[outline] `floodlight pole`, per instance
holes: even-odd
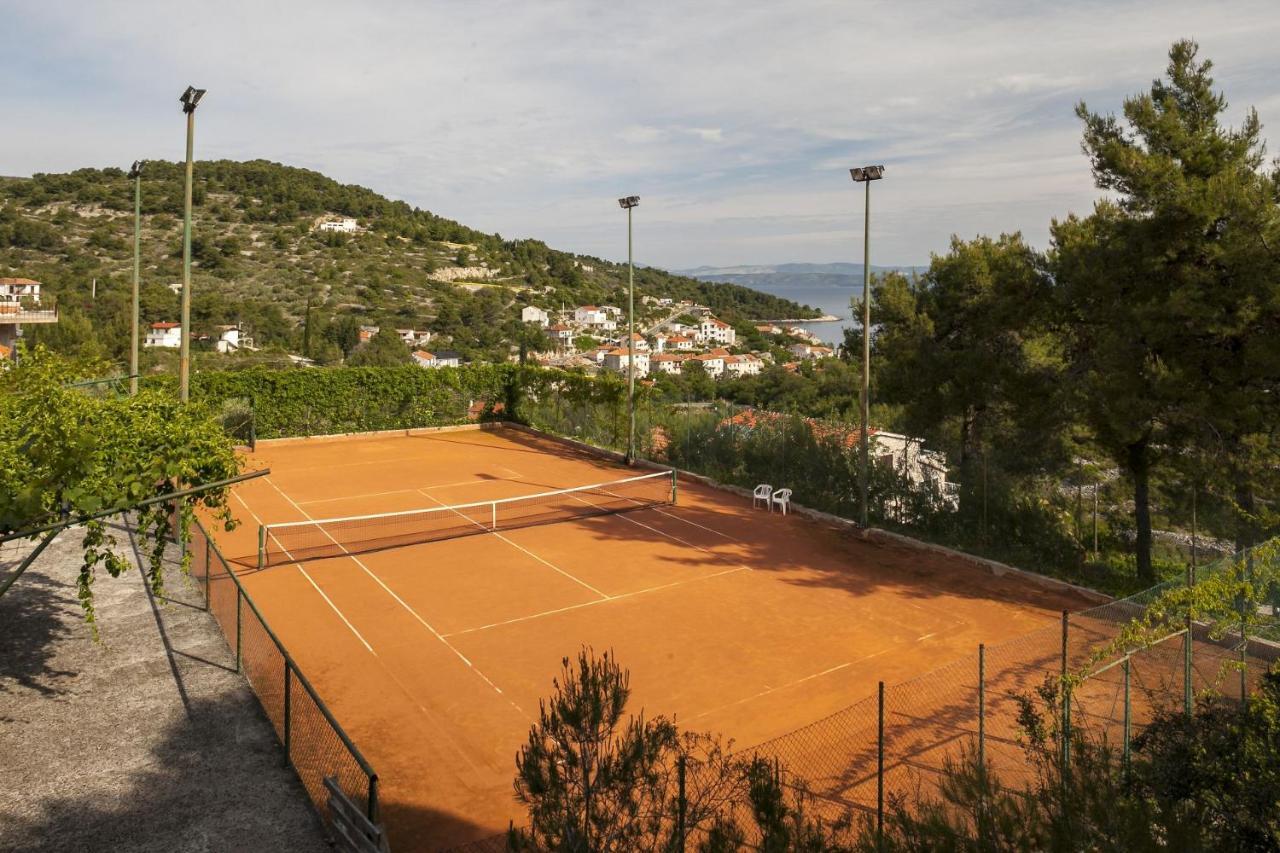
[[[870,219],[870,183],[883,177],[883,165],[850,169],[852,180],[865,184],[864,235],[864,273],[862,309],[862,341],[863,345],[860,405],[860,440],[859,444],[860,460],[859,468],[860,522],[863,528],[868,527],[869,487],[869,393],[871,324],[870,319],[870,274],[869,251]]]
[[[191,227],[193,180],[193,155],[194,111],[205,91],[188,87],[180,99],[187,117],[185,175],[183,250],[183,274],[181,304],[181,318],[179,396],[181,402],[187,402],[189,398],[190,349],[191,261]]]
[[[130,173],[135,182],[135,215],[134,266],[132,288],[130,371],[130,395],[136,395],[138,390],[139,334],[140,313],[139,309],[140,289],[140,188],[142,161],[135,161]]]
[[[635,450],[635,369],[634,362],[635,354],[634,331],[634,273],[632,227],[632,212],[639,202],[639,196],[631,196],[619,199],[619,205],[627,210],[628,256],[628,327],[627,340],[628,412],[629,422],[626,461],[628,465],[634,464],[636,455]]]

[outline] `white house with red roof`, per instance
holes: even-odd
[[[712,377],[717,378],[724,374],[725,368],[725,354],[707,353],[694,356],[691,358],[702,363],[707,374]]]
[[[759,358],[751,354],[731,355],[724,357],[724,370],[727,378],[758,375],[762,369],[763,363]]]
[[[680,334],[673,334],[666,337],[664,351],[671,351],[688,352],[694,350],[697,343],[694,337]]]
[[[573,347],[574,335],[574,330],[569,326],[562,323],[558,323],[547,327],[546,332],[558,345],[567,349]]]
[[[411,357],[416,365],[426,368],[433,368],[439,366],[436,356],[432,352],[419,349],[412,352]]]
[[[144,346],[148,347],[171,348],[180,348],[181,344],[182,328],[180,323],[174,322],[159,322],[150,324],[144,340]]]
[[[652,372],[657,373],[680,374],[682,369],[682,364],[689,356],[685,354],[669,353],[656,353],[649,356],[649,361]]]
[[[646,352],[635,350],[633,356],[626,348],[618,347],[604,353],[603,364],[604,368],[623,374],[627,373],[629,360],[634,356],[634,372],[636,376],[648,376],[650,368],[650,355]]]
[[[708,314],[700,322],[697,335],[699,341],[705,344],[714,344],[733,345],[736,341],[736,332],[730,325]]]

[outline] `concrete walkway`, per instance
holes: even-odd
[[[203,611],[200,593],[171,560],[165,600],[154,598],[136,568],[116,580],[102,572],[95,583],[100,641],[95,643],[77,600],[75,582],[81,559],[79,530],[61,534],[0,601],[0,851],[328,851],[320,822],[248,684],[234,669],[234,661],[212,617]],[[0,553],[0,578],[4,578],[30,546],[9,544]],[[123,550],[133,553],[128,531],[115,530]]]

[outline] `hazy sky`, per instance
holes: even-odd
[[[614,199],[638,193],[636,260],[667,267],[861,259],[862,195],[849,180],[847,166],[884,162],[887,178],[873,187],[873,264],[921,263],[951,236],[1017,230],[1044,246],[1050,217],[1088,209],[1095,196],[1072,107],[1080,99],[1109,112],[1163,71],[1171,41],[1193,36],[1214,63],[1234,124],[1252,103],[1266,122],[1280,122],[1280,2],[1125,2],[935,0],[929,3],[796,0],[785,2],[595,2],[570,0],[373,2],[133,3],[0,0],[0,174],[18,175],[183,156],[183,123],[177,96],[188,83],[210,90],[197,113],[197,158],[266,159],[315,169],[506,237],[533,236],[559,248],[614,258],[626,257],[624,215]]]

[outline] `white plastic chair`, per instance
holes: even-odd
[[[792,489],[788,488],[783,488],[772,492],[770,499],[770,511],[772,511],[773,505],[777,505],[784,516],[788,513],[789,507],[789,503],[792,493]]]
[[[753,509],[762,500],[771,512],[771,496],[774,488],[768,484],[760,484],[755,487],[752,494],[753,498]]]

